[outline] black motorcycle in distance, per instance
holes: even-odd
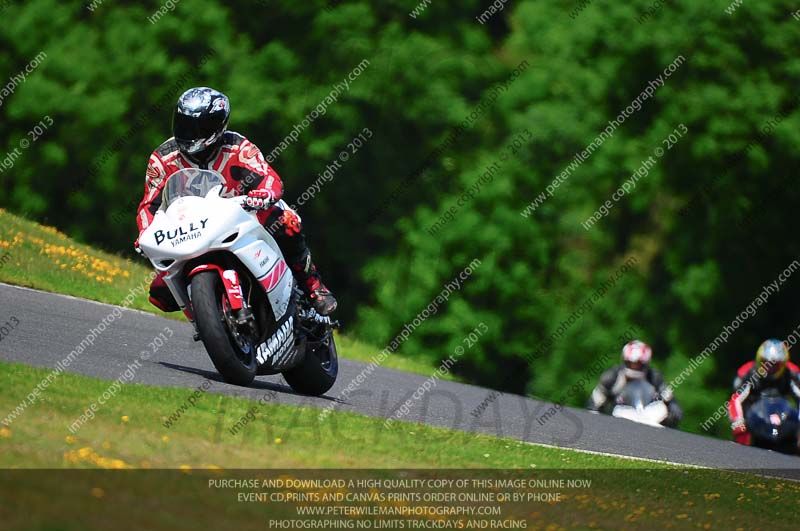
[[[798,454],[798,437],[800,433],[800,421],[798,417],[798,411],[783,397],[776,395],[764,395],[750,406],[746,414],[746,425],[751,436],[751,446],[769,449],[788,454]]]

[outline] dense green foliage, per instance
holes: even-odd
[[[227,92],[233,101],[233,126],[269,152],[364,59],[370,62],[359,77],[273,161],[292,203],[366,126],[374,135],[301,210],[316,257],[361,336],[385,346],[474,258],[482,264],[400,347],[401,354],[447,357],[481,321],[489,330],[461,357],[453,370],[480,383],[558,400],[580,378],[598,355],[619,352],[621,336],[632,328],[655,347],[655,364],[673,379],[798,255],[800,245],[789,231],[798,193],[789,182],[791,168],[799,167],[800,109],[800,24],[791,1],[744,2],[728,15],[729,2],[595,0],[591,2],[510,0],[483,25],[475,20],[491,3],[469,0],[456,6],[435,0],[414,18],[415,1],[248,2],[208,0],[184,1],[153,24],[146,20],[163,4],[150,1],[133,6],[109,0],[89,10],[82,3],[30,0],[6,7],[0,37],[0,70],[10,78],[43,50],[47,59],[3,100],[0,139],[8,152],[47,114],[55,123],[0,176],[0,205],[56,225],[83,240],[126,252],[135,235],[134,212],[149,152],[168,135],[171,104],[184,87],[205,83]],[[792,277],[675,391],[687,410],[686,429],[693,430],[724,401],[733,372],[766,337],[787,337],[799,323],[794,309],[798,280]],[[675,71],[532,212],[524,209],[658,76],[680,56]],[[659,148],[670,146],[633,188],[588,230],[582,224]],[[589,297],[592,307],[558,330]],[[565,399],[581,405],[589,388]],[[634,267],[617,278],[621,265],[633,256]],[[591,295],[611,277],[614,281],[599,298]]]

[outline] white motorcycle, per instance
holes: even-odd
[[[256,376],[281,373],[292,388],[300,393],[319,396],[328,391],[335,382],[338,371],[338,356],[332,332],[339,323],[315,312],[301,292],[275,241],[244,203],[245,196],[234,196],[224,188],[225,179],[218,172],[189,168],[173,173],[164,187],[161,206],[152,223],[140,236],[139,247],[158,272],[167,271],[164,281],[195,330],[195,339],[202,341],[215,367],[228,383],[248,386]]]
[[[627,383],[619,397],[616,404],[611,413],[613,417],[624,418],[636,422],[657,427],[664,427],[663,422],[667,419],[669,412],[667,405],[659,398],[655,388],[649,382],[642,380],[634,380]]]

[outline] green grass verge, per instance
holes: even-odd
[[[137,262],[97,250],[89,246],[78,243],[53,228],[44,226],[0,209],[0,282],[4,282],[119,305],[134,287],[143,286],[147,288],[152,270],[143,260]],[[367,362],[380,353],[380,349],[345,335],[338,335],[337,340],[340,357]],[[419,374],[430,375],[437,369],[431,361],[405,357],[394,353],[384,361],[383,366]],[[181,313],[164,314],[151,305],[144,297],[137,297],[130,307],[179,320],[184,319]],[[444,379],[454,379],[448,374]]]
[[[577,477],[593,482],[590,489],[566,491],[559,502],[523,505],[525,516],[539,528],[672,529],[777,529],[780,522],[796,522],[800,514],[800,484],[714,470],[684,470],[652,463],[539,446],[483,435],[468,434],[402,422],[384,430],[382,420],[338,411],[318,422],[319,410],[257,402],[202,392],[168,429],[165,424],[188,400],[193,390],[126,385],[95,412],[95,416],[73,434],[67,428],[108,389],[111,382],[63,373],[47,388],[38,402],[29,406],[7,427],[0,428],[0,467],[43,467],[59,469],[182,468],[184,473],[153,475],[65,475],[51,470],[45,474],[0,472],[0,492],[6,503],[0,505],[0,517],[7,529],[98,529],[121,517],[128,527],[142,529],[176,525],[175,518],[183,518],[181,529],[190,521],[216,521],[223,517],[228,528],[263,528],[267,518],[287,510],[278,504],[237,503],[235,492],[208,488],[207,477],[254,477],[252,472],[235,472],[231,468],[368,468],[456,468],[528,470],[537,478]],[[50,371],[17,364],[0,363],[0,415],[13,410]],[[253,419],[232,434],[231,429],[250,412]],[[37,509],[33,515],[8,508],[33,505]],[[78,507],[81,517],[79,525],[66,523]]]
[[[0,435],[0,468],[17,466],[47,468],[68,467],[148,468],[209,467],[235,468],[316,467],[370,468],[379,463],[381,467],[426,468],[470,467],[521,468],[653,467],[648,463],[566,451],[481,435],[475,435],[397,421],[387,430],[380,419],[339,411],[331,413],[330,419],[319,420],[320,409],[268,403],[260,404],[249,400],[199,391],[193,406],[187,405],[193,389],[127,385],[73,433],[68,429],[113,383],[63,372],[43,395],[44,399],[21,412]],[[20,404],[50,370],[0,362],[0,379],[4,388],[0,401],[0,421]],[[269,392],[253,389],[254,398]],[[235,427],[250,411],[252,418]],[[172,415],[173,423],[165,428]],[[188,409],[179,413],[181,405]]]

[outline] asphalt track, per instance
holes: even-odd
[[[551,418],[542,417],[553,404],[505,393],[492,398],[492,392],[484,388],[441,380],[419,400],[412,400],[410,411],[401,419],[470,432],[481,432],[530,442],[608,454],[714,468],[759,471],[772,475],[800,478],[800,458],[742,446],[730,442],[673,430],[648,427],[624,420],[567,407]],[[115,381],[129,367],[139,364],[132,381],[136,383],[196,389],[210,379],[208,391],[256,400],[266,396],[269,402],[307,406],[323,409],[334,403],[337,410],[351,411],[375,417],[390,418],[429,377],[380,367],[364,377],[360,385],[346,399],[339,394],[367,367],[364,363],[340,359],[340,373],[336,384],[325,397],[313,398],[295,394],[280,375],[259,377],[250,388],[243,388],[221,382],[201,343],[193,342],[191,324],[123,308],[122,314],[65,370],[79,374]],[[22,288],[0,283],[0,323],[14,316],[20,323],[0,344],[0,359],[51,369],[69,354],[116,307],[81,299]],[[150,350],[149,344],[167,326],[175,333],[165,346],[143,361],[141,352]],[[485,401],[487,405],[480,414],[475,411]],[[10,412],[0,411],[0,419]]]

